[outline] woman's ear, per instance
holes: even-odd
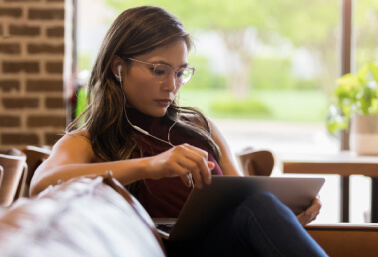
[[[119,56],[115,56],[111,64],[111,68],[112,72],[117,79],[117,80],[121,81],[122,79],[122,74],[123,70],[124,62]]]

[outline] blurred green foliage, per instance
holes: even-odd
[[[225,110],[224,117],[234,109],[234,116],[253,117],[244,113],[263,113],[264,117],[275,119],[302,120],[323,120],[328,104],[327,96],[332,92],[339,69],[337,65],[338,51],[336,47],[339,33],[340,11],[340,1],[309,1],[297,0],[285,1],[267,0],[263,1],[253,0],[240,0],[236,1],[220,0],[182,0],[178,1],[166,0],[106,0],[105,2],[119,13],[127,8],[143,5],[150,5],[161,6],[178,17],[193,35],[200,30],[202,34],[208,31],[216,32],[224,41],[233,43],[226,49],[251,63],[243,67],[249,67],[247,72],[241,73],[248,76],[246,86],[251,89],[244,100],[234,100],[229,74],[214,73],[210,66],[207,57],[193,54],[189,56],[189,64],[196,68],[195,75],[188,85],[183,87],[181,96],[186,103],[205,109],[208,114],[222,117],[221,110]],[[378,25],[377,21],[378,13],[378,0],[363,0],[354,5],[355,10],[354,29],[358,32],[356,58],[358,64],[367,60],[377,60],[378,56],[377,37]],[[252,42],[244,32],[251,28],[255,29],[258,42],[272,48],[279,48],[286,44],[294,48],[299,47],[307,50],[316,58],[322,69],[316,77],[306,80],[294,75],[292,70],[291,53],[284,48],[280,53],[264,55],[259,51],[250,52],[246,51]],[[81,58],[80,67],[90,69],[89,58],[86,52]],[[231,41],[240,36],[239,43]]]
[[[190,82],[184,87],[189,87],[193,89],[226,89],[226,77],[219,75],[213,73],[210,69],[209,61],[207,57],[203,56],[195,55],[190,55],[189,58],[189,66],[193,67],[195,68],[195,72]]]
[[[254,119],[291,121],[312,122],[320,122],[324,121],[325,115],[327,108],[327,99],[323,93],[318,90],[307,90],[297,91],[289,90],[285,91],[279,90],[256,89],[247,96],[245,100],[235,100],[228,90],[223,90],[207,89],[201,90],[194,90],[189,87],[183,87],[180,92],[179,99],[180,105],[187,106],[194,106],[199,108],[207,115],[214,118],[229,118]],[[231,113],[230,111],[223,112],[224,107],[217,108],[223,101],[227,107],[233,104],[238,105],[239,111]],[[303,106],[311,106],[311,114],[308,109]],[[253,106],[249,106],[250,102]]]
[[[259,100],[251,99],[242,100],[231,97],[227,99],[217,99],[213,100],[210,107],[212,112],[219,114],[223,114],[226,116],[230,116],[235,117],[235,115],[240,117],[259,118],[264,118],[271,117],[271,110],[266,104]]]
[[[251,87],[255,89],[271,89],[292,90],[296,90],[317,89],[316,79],[308,80],[295,77],[292,71],[292,60],[289,58],[279,58],[275,57],[263,58],[256,57],[253,62],[253,65],[250,71],[249,75],[249,79]]]
[[[349,123],[349,120],[352,114],[378,114],[378,63],[376,64],[372,62],[368,62],[360,68],[356,74],[347,74],[338,79],[338,87],[334,90],[333,95],[335,103],[330,107],[327,123],[327,127],[330,132],[335,133],[341,129],[346,129]]]

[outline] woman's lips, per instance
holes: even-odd
[[[164,107],[168,107],[171,103],[172,101],[168,99],[159,99],[161,100],[156,100],[156,101],[160,106]]]

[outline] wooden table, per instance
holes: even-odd
[[[282,172],[285,173],[308,174],[335,174],[340,175],[340,220],[343,222],[349,222],[349,175],[364,175],[372,178],[371,202],[371,222],[378,223],[378,156],[359,156],[352,152],[346,151],[341,151],[343,152],[332,154],[322,154],[310,155],[306,154],[284,155],[277,156],[282,165]]]

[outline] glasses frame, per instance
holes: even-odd
[[[163,65],[169,67],[171,71],[169,75],[164,81],[159,81],[161,82],[155,81],[158,83],[163,83],[168,80],[172,73],[176,74],[175,75],[175,82],[181,86],[186,84],[190,81],[194,74],[195,70],[195,68],[193,67],[187,67],[179,68],[175,70],[170,66],[166,64],[162,63],[151,63],[139,60],[132,58],[126,58],[129,60],[137,62],[144,64],[151,65],[154,67],[154,72],[159,65]],[[177,79],[177,74],[179,70],[183,70],[181,69],[187,69],[192,70],[192,74],[188,81],[184,83],[179,83]],[[152,75],[153,77],[155,76],[153,75]]]

